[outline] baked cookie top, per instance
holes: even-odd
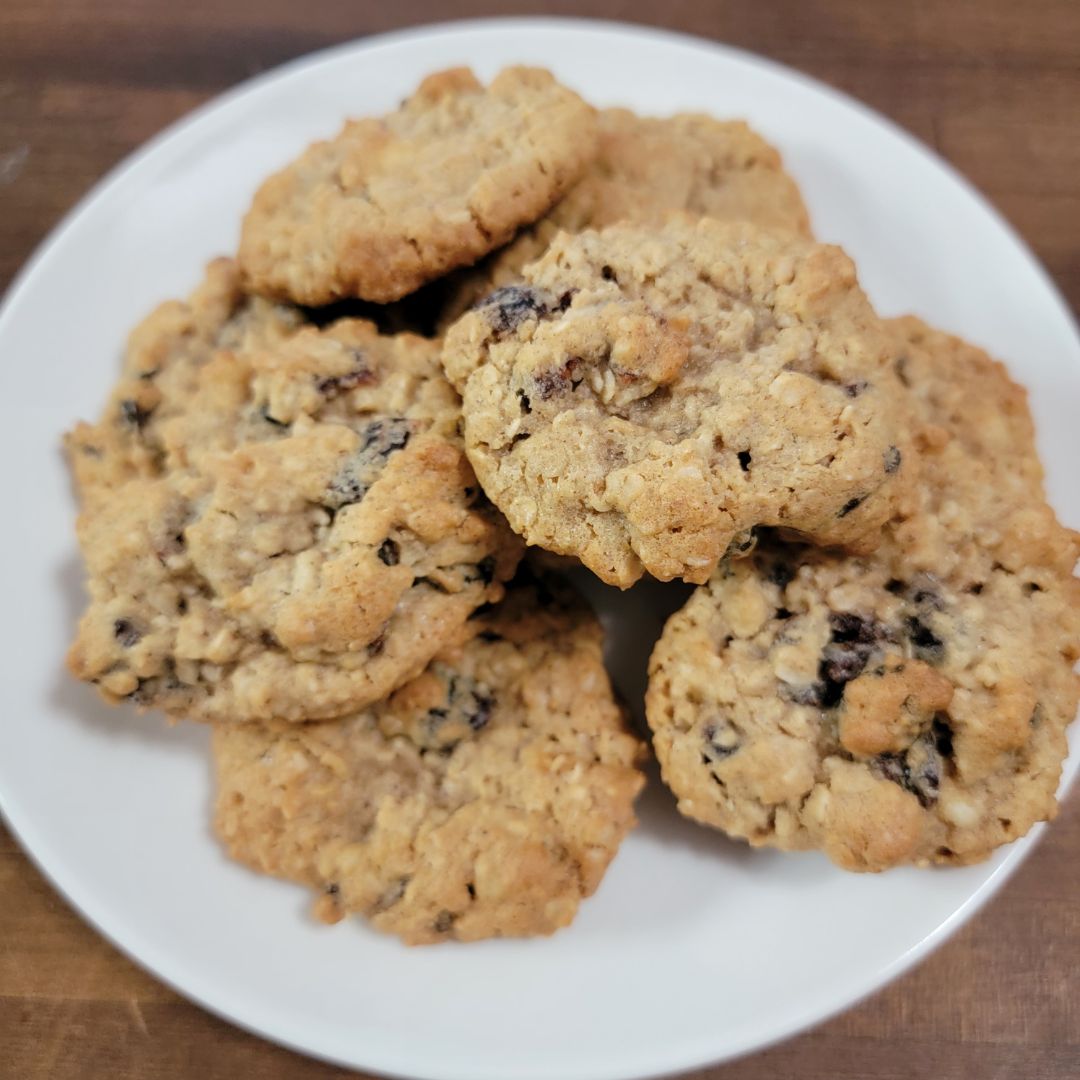
[[[512,587],[504,603],[469,622],[460,642],[440,653],[424,673],[378,704],[343,720],[303,725],[217,725],[213,741],[218,783],[216,829],[232,857],[260,870],[318,888],[317,916],[331,923],[348,913],[361,913],[379,930],[397,934],[409,944],[548,934],[572,921],[581,899],[593,894],[624,836],[635,824],[632,803],[643,784],[640,741],[628,731],[602,664],[600,626],[591,612],[564,590],[542,584]]]
[[[1080,652],[1080,582],[1073,576],[1080,536],[1060,525],[1046,504],[1025,393],[1010,381],[1004,368],[974,347],[907,318],[893,325],[903,344],[896,370],[909,389],[920,474],[878,550],[868,557],[844,557],[793,545],[764,543],[746,560],[727,563],[671,618],[652,656],[646,709],[663,775],[684,814],[757,845],[823,849],[837,864],[852,870],[878,870],[899,863],[970,863],[1053,815],[1067,726],[1076,714],[1078,684],[1072,668]]]
[[[458,399],[438,368],[437,345],[412,335],[382,336],[362,320],[341,320],[322,330],[301,325],[292,311],[241,296],[236,266],[222,259],[187,303],[165,303],[132,334],[121,380],[99,424],[78,426],[66,440],[82,502],[77,531],[87,566],[90,601],[68,659],[74,674],[97,684],[106,697],[201,720],[308,719],[339,715],[383,696],[419,672],[480,604],[497,600],[520,555],[519,543],[484,501],[457,434]]]
[[[892,510],[901,469],[892,403],[879,384],[891,353],[889,338],[857,284],[853,264],[839,249],[750,226],[677,216],[660,226],[627,224],[557,238],[542,259],[526,268],[524,284],[500,289],[449,329],[442,354],[447,374],[463,395],[467,452],[486,492],[528,543],[577,557],[605,581],[626,588],[645,573],[703,583],[730,546],[742,546],[752,526],[767,524],[798,530],[817,543],[870,549]]]
[[[602,110],[597,117],[597,153],[581,179],[542,219],[524,230],[508,245],[461,278],[447,307],[445,321],[450,322],[479,299],[496,288],[519,282],[524,266],[542,255],[559,231],[578,233],[587,228],[601,228],[623,221],[641,222],[655,220],[670,210],[733,221],[744,220],[766,228],[786,230],[811,238],[808,215],[795,181],[784,170],[779,152],[742,121],[720,121],[706,115],[687,113],[663,118],[638,116],[623,108]]]
[[[795,181],[784,171],[780,153],[742,120],[721,121],[704,114],[685,113],[663,118],[638,116],[626,109],[607,109],[598,115],[598,154],[579,183],[541,220],[559,229],[577,232],[587,228],[599,228],[624,220],[649,220],[664,212],[678,210],[722,220],[745,220],[766,228],[791,231],[810,238],[808,214]]]
[[[486,89],[468,69],[453,69],[429,76],[398,110],[384,117],[349,121],[337,137],[311,145],[297,160],[262,184],[243,223],[239,260],[250,286],[257,292],[317,306],[347,296],[387,303],[455,267],[469,264],[510,239],[518,228],[537,219],[576,182],[596,148],[594,111],[543,69],[511,67],[502,71]]]

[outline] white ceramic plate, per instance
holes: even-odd
[[[339,48],[261,77],[180,123],[126,163],[84,200],[26,268],[0,314],[0,387],[8,408],[0,435],[0,465],[8,509],[4,533],[3,722],[0,726],[0,807],[30,853],[84,915],[142,965],[208,1008],[274,1040],[357,1068],[441,1080],[633,1078],[728,1058],[788,1034],[850,1003],[912,964],[984,902],[1031,846],[1029,838],[980,867],[936,872],[896,871],[878,877],[844,875],[818,856],[756,853],[680,820],[657,783],[641,801],[642,822],[573,926],[551,939],[409,950],[355,922],[327,930],[308,919],[306,892],[227,864],[208,832],[210,785],[205,730],[106,708],[60,669],[81,601],[81,570],[73,537],[74,506],[57,444],[75,418],[95,415],[112,381],[126,330],[158,300],[188,292],[208,257],[234,249],[240,217],[258,181],[316,137],[333,133],[346,114],[382,113],[432,69],[468,62],[486,77],[510,62],[543,63],[597,104],[625,104],[657,115],[685,108],[748,119],[781,147],[808,200],[818,235],[847,246],[873,299],[885,314],[912,311],[990,347],[1030,389],[1054,501],[1066,521],[1080,525],[1080,495],[1072,472],[1079,457],[1080,345],[1063,304],[1027,250],[979,197],[935,157],[890,124],[830,90],[762,60],[700,41],[612,25],[549,21],[493,21],[411,31]],[[680,591],[647,587],[623,598],[592,588],[617,638],[618,678],[633,693],[663,606]]]

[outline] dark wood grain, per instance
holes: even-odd
[[[612,0],[606,3],[547,3],[545,12],[620,18],[701,34],[771,56],[857,96],[928,142],[966,174],[1007,216],[1044,262],[1075,312],[1080,306],[1080,8],[1078,0],[878,3],[855,0],[734,0],[727,2]],[[456,17],[535,12],[526,4],[261,0],[3,0],[0,4],[0,290],[65,211],[109,168],[162,127],[242,78],[319,47],[397,27]],[[1080,1069],[1080,798],[1073,797],[1037,850],[989,908],[922,966],[851,1011],[807,1034],[740,1062],[694,1074],[696,1080],[970,1080],[1076,1080]],[[73,914],[0,828],[0,1076],[7,1080],[231,1080],[235,1077],[317,1080],[351,1074],[300,1058],[231,1027],[189,1004],[131,964]]]

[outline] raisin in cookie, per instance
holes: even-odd
[[[626,225],[558,237],[542,259],[526,268],[524,284],[499,290],[452,326],[444,342],[443,365],[463,396],[467,451],[486,493],[530,544],[576,556],[606,582],[627,588],[646,571],[658,578],[705,582],[729,546],[743,544],[752,526],[769,523],[798,530],[817,543],[869,549],[892,510],[901,473],[892,403],[879,384],[892,350],[886,333],[857,284],[853,263],[838,249],[750,226],[676,216],[661,227]]]
[[[428,77],[397,111],[383,118],[350,121],[336,138],[314,144],[297,160],[263,183],[243,224],[239,258],[248,281],[256,291],[306,304],[323,304],[347,296],[382,302],[399,298],[454,267],[469,264],[510,239],[518,228],[537,219],[577,180],[595,150],[595,118],[591,108],[540,68],[508,67],[485,89],[467,69],[448,70]]]
[[[682,211],[723,220],[741,220],[810,237],[809,218],[795,181],[784,171],[779,152],[742,121],[721,121],[699,114],[680,114],[665,118],[643,117],[619,108],[599,112],[597,154],[580,181],[542,219],[520,233],[512,243],[460,278],[442,318],[447,324],[493,289],[520,282],[523,266],[542,255],[559,231],[578,233],[587,228],[600,228],[622,221],[651,221],[668,211]]]
[[[231,856],[257,869],[310,885],[322,892],[315,912],[327,922],[354,912],[410,943],[548,934],[572,921],[581,899],[593,894],[623,838],[635,823],[632,804],[644,781],[638,765],[643,747],[625,726],[602,663],[600,626],[591,612],[561,588],[557,594],[542,584],[512,587],[504,604],[471,621],[460,642],[439,654],[425,672],[379,704],[342,720],[305,725],[217,725],[213,743],[218,781],[216,828]]]
[[[235,265],[222,260],[188,304],[166,303],[133,333],[121,382],[98,425],[79,425],[66,440],[83,504],[77,528],[88,570],[90,601],[68,659],[74,674],[97,684],[106,697],[198,719],[307,719],[339,715],[382,697],[419,672],[479,605],[497,599],[519,556],[519,543],[483,498],[457,435],[458,399],[439,369],[436,344],[411,335],[382,337],[364,320],[341,320],[321,330],[299,325],[293,313],[240,295]]]
[[[793,545],[763,543],[749,559],[723,565],[669,622],[652,658],[646,710],[664,775],[684,814],[756,844],[792,849],[817,847],[848,870],[877,870],[899,863],[970,863],[1053,815],[1067,726],[1076,713],[1078,684],[1072,668],[1080,652],[1080,583],[1073,576],[1080,536],[1060,526],[1045,500],[1024,393],[983,352],[909,318],[895,324],[903,343],[897,374],[909,385],[920,476],[875,554],[844,558]]]

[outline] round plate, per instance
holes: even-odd
[[[550,939],[408,949],[354,921],[330,930],[309,919],[305,891],[228,864],[208,830],[211,789],[205,730],[106,707],[62,671],[63,654],[82,603],[82,571],[73,535],[75,508],[59,449],[62,430],[98,410],[113,379],[126,332],[155,302],[190,290],[210,256],[235,249],[241,216],[259,180],[351,114],[383,113],[433,69],[468,62],[485,78],[512,61],[543,64],[598,105],[623,104],[654,115],[695,108],[722,117],[745,117],[781,148],[809,203],[817,235],[843,244],[856,258],[864,284],[883,314],[911,311],[987,346],[1030,388],[1051,492],[1064,519],[1080,525],[1080,493],[1071,476],[1080,448],[1074,409],[1080,397],[1080,344],[1059,296],[1024,246],[975,193],[935,157],[889,123],[828,89],[765,61],[705,42],[613,25],[535,20],[468,23],[411,31],[338,48],[257,79],[180,123],[121,167],[80,204],[27,267],[0,315],[0,388],[9,408],[0,438],[7,505],[2,661],[7,715],[0,729],[0,807],[31,855],[85,916],[137,961],[205,1007],[281,1043],[364,1070],[441,1080],[638,1077],[728,1058],[792,1033],[865,995],[920,958],[987,898],[1030,848],[1030,837],[975,868],[845,875],[819,856],[755,852],[677,818],[670,798],[655,781],[641,802],[641,823],[572,927]],[[590,589],[616,637],[617,676],[630,694],[641,694],[642,668],[663,609],[679,602],[683,590],[648,586],[621,597],[599,586]]]

